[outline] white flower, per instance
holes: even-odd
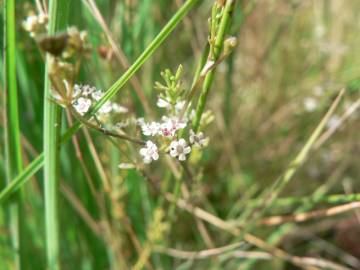
[[[37,34],[42,30],[45,30],[46,22],[47,24],[48,19],[47,15],[46,15],[42,13],[37,16],[35,15],[31,15],[27,17],[25,21],[23,21],[22,25],[25,30],[31,34],[29,35],[33,37]]]
[[[197,133],[196,135],[192,129],[190,131],[190,135],[189,139],[190,143],[196,145],[194,146],[203,147],[206,145],[208,140],[207,140],[202,132]]]
[[[102,114],[107,114],[111,112],[112,110],[112,103],[110,101],[106,101],[108,102],[105,102],[105,104],[101,106],[100,110],[99,108],[99,113]]]
[[[187,144],[185,140],[181,138],[177,142],[176,140],[171,142],[170,147],[170,155],[173,157],[178,157],[179,160],[182,161],[186,160],[186,154],[189,154],[191,151],[191,147],[189,146],[187,146]]]
[[[181,101],[177,101],[175,105],[175,108],[176,112],[181,112],[183,109],[185,105],[186,101],[184,100],[179,100]]]
[[[96,90],[96,88],[92,86],[88,85],[75,84],[74,86],[73,93],[73,97],[75,98],[81,96],[83,96],[88,97],[90,94],[93,99],[97,100],[99,100],[94,98],[93,93],[98,92],[98,91],[101,92],[100,90]]]
[[[140,118],[135,119],[135,124],[141,126],[145,125],[145,121],[144,118],[140,117]]]
[[[149,123],[145,123],[141,125],[142,131],[145,136],[154,136],[159,134],[160,128],[160,124],[156,122],[153,122]]]
[[[38,16],[38,23],[43,24],[47,23],[48,19],[48,16],[46,14],[42,13],[41,12]]]
[[[83,97],[78,98],[73,104],[75,109],[80,115],[84,115],[89,109],[90,108],[92,103],[91,100]]]
[[[185,121],[181,121],[177,118],[173,117],[174,118],[169,118],[164,116],[162,120],[164,121],[161,125],[161,130],[160,128],[161,135],[166,136],[174,136],[177,130],[182,129],[186,127],[186,123]]]
[[[28,16],[25,21],[24,20],[22,24],[24,29],[29,32],[33,32],[34,31],[38,24],[38,17],[34,15],[30,16]]]
[[[126,113],[128,112],[128,108],[125,107],[120,105],[117,103],[112,103],[112,110],[116,113]]]
[[[82,95],[86,96],[90,95],[97,90],[96,89],[96,88],[89,85],[84,85],[80,86],[80,87]]]
[[[157,160],[159,157],[158,150],[157,146],[150,140],[146,142],[146,147],[140,149],[140,153],[143,157],[143,159],[144,163],[148,164],[151,163],[152,160]]]
[[[306,97],[308,98],[305,98],[303,103],[306,111],[311,112],[313,112],[316,108],[318,104],[317,100],[311,97]]]
[[[159,97],[158,101],[157,102],[157,106],[160,108],[165,108],[169,109],[171,105],[170,101],[167,97],[166,99]]]
[[[91,97],[95,100],[97,101],[101,99],[104,95],[104,93],[100,90],[95,90],[97,91],[93,91],[91,94]]]

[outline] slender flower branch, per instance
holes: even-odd
[[[230,22],[233,9],[234,8],[235,0],[227,0],[222,14],[223,14],[220,22],[219,29],[215,38],[214,46],[210,46],[210,52],[208,60],[215,62],[219,59],[224,43],[226,32],[228,28]],[[204,111],[205,106],[208,94],[212,84],[214,78],[214,74],[215,69],[212,69],[206,76],[204,79],[204,82],[200,96],[197,104],[195,117],[193,123],[193,128],[196,133],[199,128],[202,115]]]

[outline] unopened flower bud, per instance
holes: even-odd
[[[237,40],[236,37],[233,36],[228,38],[224,41],[224,54],[226,55],[230,54],[233,49],[234,49],[237,44]]]

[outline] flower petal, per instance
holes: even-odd
[[[172,157],[176,157],[178,154],[176,150],[177,149],[172,149],[171,151],[170,149],[170,154]]]
[[[184,153],[187,154],[191,152],[191,147],[188,146],[184,148]]]
[[[147,148],[141,148],[140,151],[139,151],[142,156],[148,155],[147,154]]]
[[[178,144],[184,147],[186,146],[186,142],[182,137],[180,140],[179,138]]]
[[[155,151],[152,155],[152,159],[154,160],[158,160],[159,156],[160,155],[156,152]]]

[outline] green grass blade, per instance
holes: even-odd
[[[16,193],[26,182],[40,170],[44,163],[44,154],[42,153],[34,160],[16,177],[1,191],[0,196],[0,203],[2,203],[12,195]]]
[[[11,183],[13,178],[21,172],[23,166],[22,162],[22,158],[20,138],[19,118],[18,109],[18,101],[16,75],[16,47],[16,38],[15,34],[16,30],[15,25],[15,0],[10,0],[4,2],[4,31],[5,35],[4,42],[4,67],[5,77],[4,84],[5,96],[4,100],[5,116],[5,146],[6,174],[7,182]],[[10,226],[13,249],[16,251],[14,261],[17,269],[20,269],[20,237],[19,200],[13,200],[9,206],[10,216]]]
[[[50,59],[48,55],[45,68],[44,95],[44,168],[44,186],[45,208],[46,245],[47,255],[47,264],[49,269],[53,270],[60,269],[59,250],[58,214],[58,195],[59,191],[58,174],[61,119],[61,108],[55,103],[51,101],[51,88],[48,74]],[[64,22],[66,17],[67,7],[66,1],[56,0],[50,0],[49,11],[49,27],[48,34],[52,35],[65,26]]]
[[[119,80],[114,83],[107,91],[103,98],[95,105],[93,110],[88,114],[88,118],[89,117],[97,112],[104,103],[113,97],[128,81],[137,70],[143,65],[170,34],[182,19],[191,9],[199,0],[188,0],[178,11],[149,45],[146,50],[142,53],[129,69],[121,76]],[[9,196],[8,192],[12,193],[17,191],[22,185],[26,183],[29,178],[33,175],[28,168],[26,168],[27,174],[23,173],[16,178],[14,182],[15,182],[12,188],[7,190],[3,190],[0,194],[0,203],[4,200],[2,199]],[[72,127],[67,130],[61,139],[61,143],[67,142],[79,129],[82,125],[77,121]],[[41,162],[40,166],[44,165],[43,164],[43,160],[40,156],[29,165],[33,168],[40,164],[32,164],[34,163]]]

